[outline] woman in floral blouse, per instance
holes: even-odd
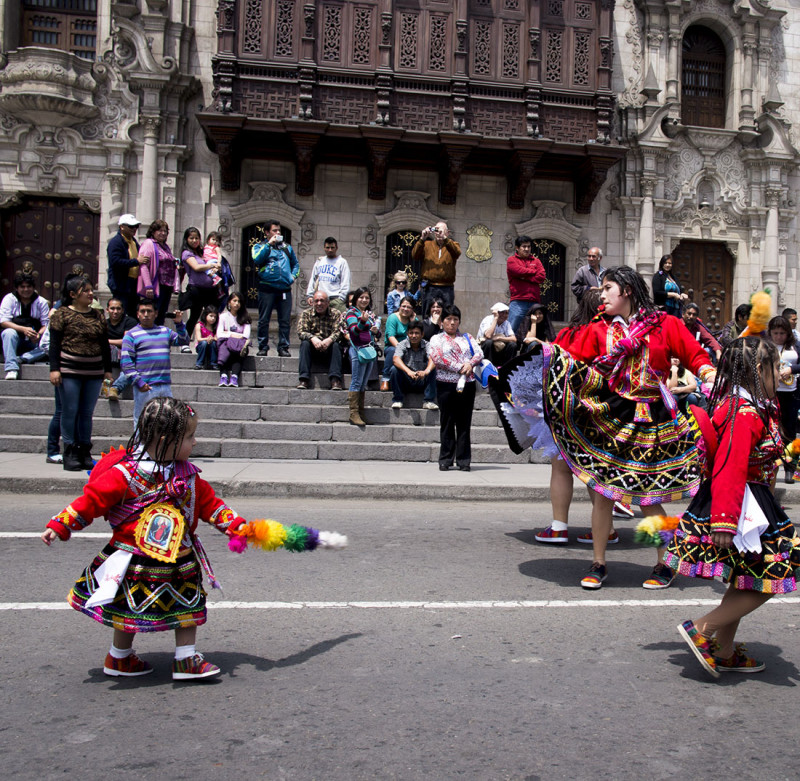
[[[442,332],[433,336],[429,345],[429,355],[436,367],[437,395],[440,412],[440,439],[439,470],[444,471],[450,469],[455,461],[460,471],[470,471],[471,453],[470,430],[476,390],[476,384],[473,369],[484,357],[475,337],[459,332],[461,314],[458,306],[450,305],[444,308],[442,315]]]

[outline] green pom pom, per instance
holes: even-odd
[[[297,524],[293,524],[286,528],[287,535],[283,545],[285,549],[291,552],[301,552],[305,551],[307,547],[308,533],[306,527]]]
[[[663,543],[660,534],[651,534],[644,530],[636,529],[634,533],[634,541],[639,544],[649,546],[660,547]]]

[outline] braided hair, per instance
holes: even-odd
[[[147,448],[151,443],[156,442],[154,453],[148,454],[159,464],[172,463],[184,440],[189,421],[195,414],[191,407],[181,400],[170,397],[159,397],[149,400],[141,414],[134,433],[129,440],[126,447],[127,453],[132,454],[141,446],[142,450],[139,460],[147,457]]]
[[[737,389],[745,390],[752,397],[754,410],[759,415],[768,433],[770,429],[770,421],[773,416],[772,396],[767,392],[759,366],[764,367],[773,366],[779,362],[779,356],[776,346],[768,340],[752,336],[736,339],[725,348],[718,363],[716,377],[709,400],[709,404],[712,414],[720,405],[727,405],[725,418],[720,428],[731,427],[731,436],[729,442],[733,442],[733,429],[736,421],[738,406],[732,395]],[[718,456],[715,460],[715,473],[724,466],[724,461],[718,466],[720,460]],[[725,456],[726,461],[731,449]]]

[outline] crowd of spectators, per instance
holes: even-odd
[[[48,461],[79,469],[91,460],[91,417],[99,395],[117,402],[128,387],[133,386],[134,417],[150,397],[171,395],[170,347],[188,352],[193,339],[198,370],[218,371],[220,387],[240,387],[243,361],[251,344],[251,319],[215,231],[203,238],[196,226],[185,229],[178,257],[169,246],[169,225],[163,220],[152,221],[140,246],[136,238],[141,225],[133,214],[123,214],[107,249],[109,298],[104,314],[89,280],[79,276],[65,281],[63,298],[51,308],[36,290],[33,274],[16,273],[13,292],[0,303],[0,327],[7,380],[18,379],[20,364],[49,359],[56,405],[48,439]],[[412,294],[406,271],[395,273],[385,303],[385,320],[368,287],[351,290],[351,271],[333,236],[323,239],[323,253],[312,267],[296,329],[299,348],[298,390],[312,388],[314,368],[327,374],[330,390],[343,390],[343,375],[349,372],[350,423],[365,426],[365,393],[370,381],[379,380],[379,390],[391,393],[394,411],[408,405],[408,394],[421,394],[423,410],[439,411],[441,434],[440,468],[469,468],[471,419],[476,389],[474,368],[487,358],[497,367],[556,337],[547,306],[541,300],[546,268],[533,252],[534,240],[522,234],[506,262],[509,302],[497,301],[479,323],[474,336],[461,328],[461,312],[455,304],[454,286],[461,249],[444,222],[423,228],[411,256],[420,263],[419,285]],[[258,289],[257,355],[269,354],[271,314],[277,315],[278,357],[289,357],[293,284],[299,275],[299,262],[278,221],[267,221],[264,240],[251,248]],[[673,257],[664,255],[651,282],[654,303],[678,318],[713,360],[746,328],[750,305],[738,305],[733,319],[715,333],[701,320],[699,308],[673,272]],[[785,432],[795,435],[798,405],[796,376],[799,372],[797,314],[789,308],[770,322],[769,335],[781,351],[783,371],[780,397]],[[588,291],[600,291],[606,270],[601,248],[594,246],[570,283],[578,304]],[[682,407],[704,403],[697,379],[675,361],[667,384]],[[59,438],[64,442],[64,455],[59,454]],[[120,369],[112,383],[111,368]]]

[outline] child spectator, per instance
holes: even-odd
[[[204,368],[218,369],[218,348],[216,334],[219,316],[215,306],[206,306],[203,310],[194,330],[194,337],[196,344],[197,360],[194,368],[199,370]]]
[[[107,315],[106,320],[108,332],[109,344],[111,349],[112,365],[120,366],[122,342],[125,333],[136,327],[137,321],[124,313],[124,303],[118,298],[111,298],[107,305]],[[121,394],[133,381],[121,370],[119,375],[110,386],[104,385],[100,395],[111,400],[119,400]]]
[[[132,378],[134,398],[134,424],[136,424],[147,401],[157,397],[172,397],[171,382],[170,345],[188,345],[189,338],[182,320],[182,313],[178,309],[174,314],[176,331],[173,331],[165,326],[155,326],[155,310],[153,301],[140,301],[137,308],[139,324],[124,335],[122,343],[121,370]]]
[[[222,313],[217,330],[218,358],[220,373],[219,387],[238,387],[243,358],[246,354],[251,332],[251,319],[241,296],[238,292],[234,292],[229,298],[226,311]]]
[[[538,343],[553,342],[555,335],[546,308],[543,304],[535,303],[523,318],[516,334],[520,346],[520,355],[528,352]]]
[[[407,288],[408,282],[406,272],[399,271],[394,274],[393,280],[394,288],[387,294],[386,303],[386,307],[387,315],[390,315],[398,311],[401,301],[408,295]]]
[[[222,237],[220,233],[216,232],[210,232],[207,237],[205,246],[203,248],[203,262],[217,264],[222,267],[222,255],[221,246]],[[217,272],[217,268],[209,268],[204,272],[212,281],[213,285],[218,287],[221,292],[223,285],[223,279]]]
[[[406,338],[400,341],[395,348],[390,375],[393,398],[392,409],[399,409],[403,407],[404,394],[410,390],[423,391],[424,402],[423,409],[430,410],[437,410],[436,397],[436,377],[434,364],[428,355],[428,344],[423,338],[423,326],[420,320],[413,320],[408,326]]]

